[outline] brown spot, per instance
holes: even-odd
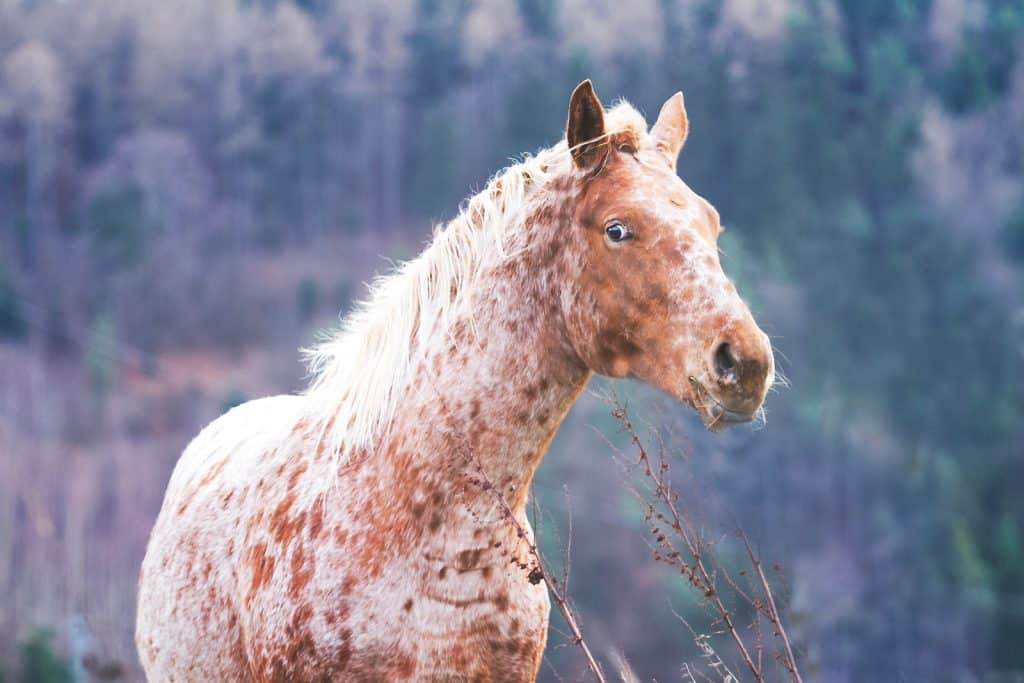
[[[305,461],[299,461],[293,469],[289,477],[288,486],[289,489],[294,489],[301,475],[306,472],[308,465]]]
[[[552,241],[546,244],[537,251],[537,267],[544,269],[550,267],[557,257],[558,253],[558,244]]]
[[[647,298],[652,305],[663,308],[669,304],[669,296],[664,286],[657,282],[648,282],[646,286],[646,294]]]
[[[436,532],[440,527],[442,523],[442,516],[440,512],[435,510],[432,515],[428,526],[431,531]]]
[[[303,674],[307,666],[315,665],[317,661],[316,645],[308,626],[313,614],[312,607],[306,602],[295,611],[292,621],[285,629],[285,640],[287,644],[283,654],[283,660],[274,661],[274,672],[273,679],[285,681],[300,678],[307,678]]]
[[[456,568],[458,572],[463,573],[471,570],[477,567],[483,549],[478,548],[460,551],[456,557]]]
[[[413,598],[408,598],[403,605],[403,609],[407,612],[410,611],[413,605]]]
[[[451,655],[452,662],[458,670],[466,670],[468,663],[468,658],[466,654],[464,646],[460,643],[459,643],[452,647],[450,655]]]
[[[338,621],[344,622],[348,620],[350,613],[350,608],[347,601],[342,600],[339,605],[335,611],[334,614]]]
[[[326,449],[325,439],[321,436],[318,440],[316,446],[316,451],[315,455],[317,460],[321,459]],[[330,433],[333,428],[335,418],[333,415],[324,426],[320,433],[323,435]]]
[[[344,638],[343,642],[336,651],[334,663],[332,669],[339,674],[344,672],[351,658],[352,653],[351,649],[351,645],[349,641],[350,636]]]
[[[396,671],[399,676],[407,678],[412,676],[416,669],[416,662],[410,655],[402,653],[396,656],[397,660]]]
[[[309,518],[309,534],[311,539],[316,539],[319,535],[323,527],[324,507],[324,500],[323,496],[318,496],[315,500],[311,508]]]
[[[459,319],[452,328],[452,336],[455,340],[460,342],[465,341],[467,337],[468,325],[465,319]]]
[[[201,480],[196,488],[197,491],[203,488],[212,482],[224,469],[227,463],[227,458],[225,457],[212,466],[202,480]]]
[[[267,547],[265,543],[260,543],[253,547],[248,554],[248,563],[252,571],[252,579],[246,601],[246,607],[250,605],[257,592],[270,581],[273,576],[275,567],[275,561],[273,557],[267,554]]]
[[[498,610],[502,612],[506,611],[509,605],[509,598],[507,593],[503,592],[496,596],[493,601],[495,606]]]
[[[298,597],[299,593],[309,582],[313,575],[315,566],[312,557],[307,561],[303,544],[299,543],[293,552],[291,563],[292,576],[289,586],[289,595],[293,600]]]
[[[286,545],[292,540],[300,524],[300,519],[304,517],[305,513],[301,513],[298,518],[292,518],[288,515],[296,499],[294,491],[290,491],[277,506],[271,515],[269,528],[277,543]]]

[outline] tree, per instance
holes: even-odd
[[[68,92],[63,66],[58,56],[47,44],[37,40],[26,40],[7,56],[2,65],[2,81],[4,86],[0,92],[0,112],[7,111],[20,133],[23,164],[20,172],[22,195],[19,202],[26,225],[23,235],[21,259],[26,266],[35,265],[37,260],[36,246],[41,234],[52,227],[55,218],[53,208],[56,204],[52,186],[58,151],[58,138],[65,123],[68,107]]]
[[[20,301],[11,281],[11,276],[8,270],[4,265],[0,263],[0,338],[22,339],[27,335],[27,325],[25,315]]]
[[[71,683],[71,672],[66,662],[53,652],[51,644],[52,633],[45,630],[34,630],[22,644],[20,648],[19,666],[15,680],[19,683]]]

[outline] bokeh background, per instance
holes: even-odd
[[[774,341],[789,386],[769,396],[767,425],[708,436],[694,416],[640,387],[618,384],[635,413],[683,433],[688,443],[678,461],[712,531],[741,523],[775,573],[807,681],[1020,681],[1024,675],[1024,66],[1024,4],[1019,0],[391,0],[379,3],[318,0],[0,0],[0,681],[139,679],[132,637],[137,568],[169,474],[183,446],[207,422],[242,400],[305,386],[298,351],[363,293],[365,279],[420,251],[434,223],[453,216],[461,199],[514,157],[558,141],[572,86],[589,76],[606,102],[624,96],[652,117],[664,99],[682,88],[692,124],[679,173],[724,216],[723,264]],[[622,651],[642,680],[682,680],[681,666],[700,654],[671,608],[700,621],[695,595],[650,557],[641,510],[631,500],[605,439],[623,442],[606,404],[587,394],[574,409],[537,476],[545,547],[557,556],[570,508],[573,518],[572,592],[591,645],[604,657]],[[576,650],[553,633],[542,680],[575,680],[585,675]]]

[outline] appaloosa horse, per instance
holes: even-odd
[[[370,296],[335,336],[312,352],[316,381],[304,395],[267,398],[244,404],[214,421],[187,447],[170,481],[140,574],[136,641],[147,676],[154,681],[470,680],[533,681],[545,646],[549,609],[547,590],[527,577],[525,547],[506,511],[528,530],[524,506],[530,481],[554,433],[591,373],[643,379],[695,408],[710,428],[753,419],[774,376],[771,346],[720,267],[716,244],[720,228],[716,210],[679,179],[674,165],[689,129],[681,92],[667,100],[650,132],[640,114],[623,102],[606,113],[588,80],[572,93],[565,141],[501,172],[435,238],[423,254],[376,283]]]

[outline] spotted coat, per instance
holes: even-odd
[[[246,403],[214,421],[187,447],[171,478],[140,574],[136,639],[145,672],[151,681],[529,681],[535,678],[546,642],[549,602],[545,588],[528,577],[526,495],[532,476],[559,424],[592,373],[641,378],[695,407],[711,427],[756,412],[772,379],[771,354],[766,339],[722,272],[716,248],[718,214],[675,175],[675,158],[688,130],[681,94],[668,101],[650,134],[638,124],[605,127],[605,113],[587,81],[571,98],[567,141],[546,157],[548,177],[526,189],[531,207],[507,227],[526,236],[522,247],[509,253],[485,252],[474,265],[472,292],[460,295],[409,369],[387,424],[369,443],[340,457],[325,436],[347,426],[313,418],[315,394],[271,397]],[[630,240],[609,241],[609,222],[628,226]],[[609,121],[639,119],[622,105],[608,114]],[[488,190],[501,193],[501,175]]]

